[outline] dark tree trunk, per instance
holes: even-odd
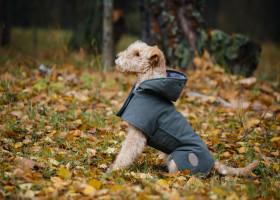
[[[218,30],[210,31],[206,31],[205,18],[204,20],[205,4],[206,6],[205,0],[167,0],[163,1],[159,0],[141,0],[140,8],[142,24],[142,40],[152,45],[158,45],[163,51],[166,59],[167,65],[173,68],[178,67],[183,70],[187,69],[192,64],[192,60],[197,54],[200,55],[203,53],[203,49],[208,49],[212,55],[216,56],[216,61],[229,72],[236,74],[241,74],[246,76],[250,76],[256,68],[258,63],[258,59],[261,49],[259,45],[251,41],[246,37],[239,34],[229,35]],[[214,1],[216,4],[212,6],[218,6],[218,1]]]
[[[176,0],[168,0],[164,1],[158,0],[142,0],[140,8],[142,23],[142,40],[147,43],[153,45],[157,44],[164,52],[167,62],[170,67],[179,67],[182,69],[186,69],[191,61],[193,56],[199,45],[197,44],[200,37],[200,33],[198,30],[204,26],[203,11],[204,0],[190,0],[186,1]]]
[[[141,40],[149,45],[151,45],[151,34],[150,17],[149,4],[148,0],[140,0],[140,6],[141,24],[142,29],[141,32]]]
[[[11,15],[11,1],[9,0],[1,0],[0,3],[0,24],[1,42],[1,46],[5,46],[9,44],[10,42],[10,37]]]

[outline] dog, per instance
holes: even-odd
[[[117,170],[128,168],[136,159],[147,144],[163,152],[162,156],[170,174],[180,171],[190,170],[190,174],[208,174],[211,169],[218,171],[218,173],[225,175],[248,176],[251,172],[259,163],[256,159],[246,167],[242,168],[232,168],[221,164],[215,160],[199,135],[194,132],[188,122],[175,108],[172,102],[177,100],[181,93],[187,81],[187,76],[182,73],[175,71],[166,69],[165,59],[161,50],[156,46],[149,46],[140,40],[132,44],[124,51],[119,53],[115,58],[116,68],[119,72],[133,74],[137,76],[137,80],[123,106],[117,114],[121,118],[129,123],[128,129],[128,133],[119,153],[116,158],[115,162],[107,169],[107,173]]]

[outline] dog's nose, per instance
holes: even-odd
[[[117,55],[116,54],[115,59],[118,59],[120,57]]]

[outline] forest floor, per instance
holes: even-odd
[[[175,104],[177,108],[188,120],[194,129],[203,139],[216,160],[233,167],[244,167],[256,159],[260,161],[259,166],[247,177],[239,177],[223,176],[212,172],[207,177],[191,176],[186,172],[169,175],[157,151],[147,146],[136,162],[128,169],[106,174],[105,172],[115,159],[127,132],[127,124],[114,116],[125,100],[135,80],[133,76],[124,76],[115,71],[102,71],[99,57],[87,55],[81,48],[79,52],[68,54],[63,50],[54,52],[44,56],[51,58],[44,61],[45,66],[51,69],[49,74],[38,69],[40,62],[32,57],[18,56],[11,58],[1,57],[0,80],[0,199],[88,199],[92,198],[107,199],[226,199],[280,199],[280,193],[280,94],[279,83],[275,81],[265,83],[254,77],[248,78],[226,74],[222,68],[216,65],[205,70],[188,71],[189,80],[180,98]],[[201,57],[201,63],[209,63],[206,57]]]

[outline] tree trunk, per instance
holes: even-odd
[[[10,42],[10,33],[11,15],[11,1],[9,0],[1,0],[0,3],[0,24],[1,42],[1,46],[5,46],[9,44]]]
[[[149,4],[148,0],[140,0],[140,6],[141,24],[142,29],[141,32],[141,40],[149,45],[151,45],[151,34],[150,17]]]
[[[187,69],[192,63],[193,58],[197,55],[201,55],[206,48],[215,58],[217,63],[224,67],[229,72],[235,74],[241,74],[246,76],[250,76],[256,68],[258,63],[258,59],[261,51],[260,45],[257,44],[251,41],[245,36],[238,34],[229,35],[219,30],[211,30],[207,31],[204,18],[205,0],[141,0],[140,8],[142,24],[142,40],[151,45],[158,45],[165,55],[167,65],[173,68],[178,67],[183,70]]]
[[[104,0],[104,7],[103,26],[103,67],[105,72],[107,70],[105,69],[111,68],[112,70],[113,66],[113,42],[113,0]]]
[[[178,67],[186,70],[196,51],[201,46],[197,44],[200,37],[199,29],[204,28],[203,11],[204,0],[189,0],[185,1],[177,0],[168,0],[164,1],[158,0],[142,0],[140,9],[142,17],[142,37],[143,41],[150,38],[152,45],[158,45],[163,51],[168,65],[173,68]]]

